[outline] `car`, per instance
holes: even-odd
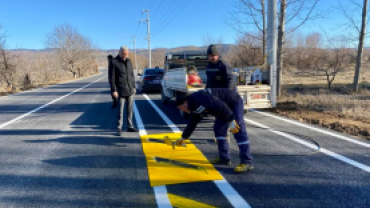
[[[138,81],[138,87],[139,91],[143,92],[152,91],[160,91],[161,89],[161,84],[163,79],[164,69],[162,68],[156,67],[154,68],[148,68],[144,69],[143,74],[140,74],[139,72],[138,76],[140,77]]]

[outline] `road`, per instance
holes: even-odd
[[[136,94],[134,124],[140,128],[140,133],[123,133],[122,137],[115,136],[116,108],[112,110],[106,69],[100,74],[92,77],[0,98],[0,207],[8,208],[15,207],[69,207],[97,207],[223,207],[283,208],[342,207],[370,207],[370,142],[353,138],[321,128],[304,124],[264,112],[257,111],[249,112],[246,116],[247,128],[250,139],[255,168],[252,172],[241,174],[234,174],[232,168],[238,164],[237,144],[231,139],[232,167],[215,166],[225,180],[190,183],[151,187],[149,181],[146,159],[140,139],[140,135],[179,131],[183,130],[187,121],[178,116],[178,111],[174,105],[161,103],[159,94]],[[213,141],[212,124],[213,117],[207,117],[199,126],[191,139],[198,149],[210,160],[217,155],[217,147]],[[320,152],[312,154],[318,147],[302,136],[309,136],[321,145]]]

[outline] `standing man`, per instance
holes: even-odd
[[[233,70],[232,69],[228,63],[220,59],[219,52],[216,46],[212,44],[208,47],[207,52],[209,62],[206,69],[207,79],[206,88],[222,88],[235,89],[234,80]]]
[[[213,88],[215,89],[207,89],[199,91],[176,101],[179,109],[190,114],[191,116],[185,129],[182,134],[182,138],[176,141],[176,145],[181,146],[187,138],[188,140],[201,119],[203,113],[207,110],[208,112],[216,117],[214,125],[214,133],[217,140],[219,155],[220,156],[210,161],[212,164],[229,165],[231,164],[231,160],[228,142],[226,140],[228,128],[233,133],[239,148],[240,163],[233,171],[238,173],[253,170],[251,151],[250,153],[250,145],[243,116],[243,101],[238,93],[233,90],[227,89]]]
[[[122,132],[123,118],[124,106],[126,100],[127,104],[127,132],[138,132],[138,130],[134,128],[132,121],[133,102],[136,91],[135,86],[135,79],[131,60],[128,57],[129,51],[127,47],[123,46],[124,47],[120,47],[119,54],[113,59],[111,63],[112,71],[111,84],[113,96],[116,98],[119,98],[120,104],[117,125],[117,135],[121,136]]]
[[[107,57],[108,61],[108,76],[109,84],[111,85],[112,70],[112,64],[111,64],[113,57],[110,53]],[[110,107],[112,108],[116,108],[117,104],[117,97],[116,99],[113,95],[113,93],[111,90],[111,95],[113,103],[114,104]],[[111,87],[111,89],[113,89],[112,86]]]
[[[236,89],[235,86],[233,70],[232,69],[228,63],[220,59],[219,52],[216,45],[210,44],[207,50],[207,54],[209,62],[206,69],[207,79],[206,88],[226,88],[234,90]],[[227,141],[230,142],[230,136],[228,133],[227,137]],[[218,141],[217,139],[214,141]]]

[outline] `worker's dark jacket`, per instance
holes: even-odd
[[[233,71],[229,64],[223,60],[219,60],[216,64],[208,63],[206,72],[207,76],[207,79],[206,88],[223,88],[234,89],[235,85],[234,87]]]
[[[112,56],[109,56],[107,57],[108,61],[108,76],[109,84],[111,84],[112,70],[112,58],[113,60]],[[112,90],[112,85],[111,88]]]
[[[111,62],[111,80],[110,78],[111,86],[111,91],[114,92],[118,92],[119,96],[121,97],[125,97],[130,96],[134,94],[135,84],[135,80],[134,73],[131,60],[127,57],[125,62],[120,56],[116,56]]]
[[[200,91],[194,93],[189,96],[187,100],[188,104],[188,108],[191,112],[191,116],[185,129],[183,133],[183,138],[188,139],[191,135],[195,129],[201,118],[205,110],[207,110],[207,113],[214,115],[217,119],[221,119],[226,122],[230,122],[235,119],[234,114],[231,109],[234,105],[239,100],[240,96],[237,92],[229,89],[222,89],[219,88],[215,89],[207,89]]]

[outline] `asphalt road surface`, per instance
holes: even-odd
[[[136,109],[134,115],[135,125],[141,129],[139,133],[123,133],[122,137],[115,136],[117,109],[111,109],[111,99],[106,69],[100,74],[92,77],[0,98],[0,207],[8,208],[75,207],[97,208],[114,207],[199,207],[306,208],[320,207],[327,208],[342,208],[347,207],[366,208],[370,207],[370,142],[353,138],[348,136],[281,117],[264,112],[255,111],[246,113],[247,130],[250,138],[255,167],[251,173],[234,174],[232,168],[238,164],[237,144],[231,138],[232,167],[215,166],[225,180],[171,185],[152,188],[149,183],[147,165],[139,135],[146,134],[180,131],[185,127],[187,121],[179,117],[178,109],[172,104],[162,104],[159,94],[137,94],[135,103]],[[207,117],[199,126],[191,139],[196,146],[209,160],[217,156],[217,147],[213,140],[212,125],[213,117]],[[305,137],[313,138],[321,147],[320,152],[312,154],[319,147]],[[169,196],[179,197],[180,205],[169,200]]]

